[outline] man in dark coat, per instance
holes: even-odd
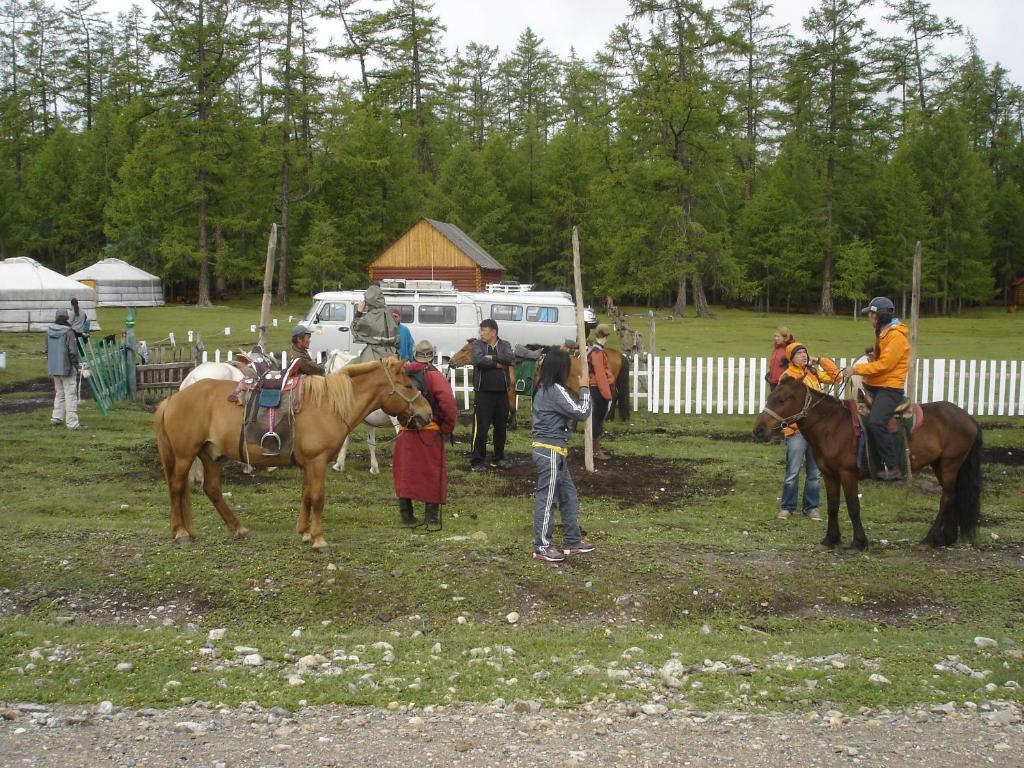
[[[515,363],[515,356],[510,343],[498,337],[498,325],[493,319],[487,318],[480,323],[480,337],[472,342],[472,362],[474,366],[474,377],[475,407],[471,467],[472,471],[485,471],[488,432],[493,425],[494,445],[491,467],[506,468],[508,464],[504,456],[507,423],[509,412],[508,391],[511,379],[510,369]]]
[[[455,429],[457,410],[453,392],[447,379],[432,364],[437,350],[428,340],[421,340],[414,346],[413,361],[403,367],[410,376],[423,382],[427,390],[425,395],[431,403],[435,416],[431,423],[420,429],[402,428],[396,440],[393,455],[393,480],[402,522],[409,527],[417,524],[413,509],[413,500],[425,502],[425,519],[428,529],[439,530],[441,523],[439,505],[446,503],[447,478],[444,440]]]
[[[297,367],[297,373],[307,375],[325,375],[325,370],[323,366],[313,361],[308,352],[311,341],[311,333],[309,329],[300,323],[292,329],[292,346],[291,353],[292,359],[299,360]]]

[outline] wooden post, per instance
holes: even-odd
[[[913,266],[910,330],[910,347],[908,377],[908,394],[911,407],[916,403],[917,380],[916,369],[920,295],[922,259],[922,250],[921,241],[916,241]],[[909,481],[912,476],[912,456],[908,438],[906,447],[907,477]]]
[[[916,402],[917,381],[916,370],[919,312],[921,273],[922,251],[921,242],[917,241],[914,255],[910,326],[910,348],[908,382],[908,394],[911,404]]]
[[[137,388],[136,353],[135,321],[133,310],[130,306],[126,312],[125,325],[125,346],[124,350],[126,374],[128,390],[128,396],[134,399],[138,392]]]
[[[578,348],[581,358],[581,395],[583,386],[589,386],[589,375],[587,356],[587,340],[584,317],[584,309],[581,270],[581,261],[578,232],[578,228],[573,225],[572,232],[573,265],[576,302],[577,337]],[[592,418],[593,410],[587,418],[585,429],[585,469],[589,472],[594,472]]]
[[[277,226],[276,222],[272,224],[268,241],[260,319],[258,344],[261,351],[266,352],[267,332],[269,321],[271,297],[271,291],[277,242]]]

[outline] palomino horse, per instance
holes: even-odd
[[[620,417],[624,420],[629,418],[629,360],[614,348],[606,348],[612,373],[616,381],[616,393],[611,405],[618,408]],[[450,367],[457,368],[472,365],[472,347],[473,339],[469,339],[465,345],[452,355],[449,361]],[[571,368],[566,386],[575,397],[579,397],[578,386],[579,376],[581,372],[581,357],[571,356]],[[515,375],[509,377],[510,383],[508,393],[510,426],[514,427],[516,418],[516,402]],[[541,365],[537,365],[538,375]]]
[[[399,427],[398,420],[380,410],[376,410],[369,414],[363,421],[367,429],[368,450],[370,459],[370,473],[374,475],[379,474],[379,464],[376,452],[376,432],[378,428],[391,427],[397,434]],[[329,374],[337,371],[355,359],[356,355],[337,350],[333,350],[327,357],[324,368]],[[332,469],[339,472],[344,471],[347,455],[347,450],[350,434],[343,442],[335,462],[331,465]]]
[[[815,461],[825,481],[828,506],[828,526],[822,545],[836,547],[841,539],[838,518],[841,485],[854,534],[852,545],[860,550],[869,544],[860,519],[858,480],[868,477],[868,468],[858,468],[851,415],[845,402],[805,386],[797,379],[785,377],[770,396],[754,427],[754,435],[761,440],[789,423],[796,423],[812,448]],[[980,522],[981,464],[982,431],[980,425],[962,409],[949,402],[923,404],[924,423],[910,438],[911,468],[915,472],[927,466],[931,467],[942,489],[939,512],[922,542],[933,546],[951,546],[960,537],[972,539]]]
[[[325,377],[311,376],[302,379],[303,406],[295,416],[292,455],[264,455],[260,445],[250,443],[245,446],[248,461],[258,466],[285,466],[293,463],[302,467],[304,484],[297,529],[304,542],[311,542],[315,550],[322,553],[328,548],[322,530],[326,465],[351,429],[378,407],[414,428],[425,426],[433,418],[430,405],[402,369],[402,361],[393,357],[385,360],[347,366],[344,370]],[[238,537],[248,533],[225,502],[221,490],[224,459],[241,460],[239,443],[244,409],[226,400],[236,387],[233,382],[203,380],[170,396],[159,404],[154,419],[157,446],[170,497],[172,535],[177,543],[195,539],[187,477],[190,464],[197,456],[204,466],[204,490],[228,527]]]

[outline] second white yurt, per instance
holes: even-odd
[[[71,309],[70,301],[73,297],[78,299],[80,309],[88,315],[92,329],[99,329],[96,314],[96,293],[90,287],[43,266],[33,259],[26,257],[14,257],[0,261],[0,331],[44,331],[54,320],[57,309]]]
[[[162,306],[165,302],[160,278],[119,259],[107,258],[70,275],[71,279],[86,282],[95,287],[98,305],[102,307],[111,306]]]

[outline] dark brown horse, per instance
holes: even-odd
[[[231,532],[240,538],[249,533],[225,502],[221,488],[224,459],[246,461],[257,466],[284,466],[294,463],[303,469],[303,491],[296,531],[316,550],[323,553],[328,547],[322,531],[322,514],[325,497],[325,473],[327,462],[335,457],[346,435],[372,411],[379,409],[416,428],[431,422],[432,412],[429,404],[403,370],[403,360],[393,356],[380,361],[350,365],[335,374],[304,377],[302,409],[295,414],[293,449],[290,454],[266,455],[259,444],[246,444],[244,457],[238,444],[245,409],[228,401],[236,385],[233,381],[202,380],[160,402],[153,420],[157,446],[170,497],[172,535],[177,543],[195,540],[187,478],[192,461],[198,457],[204,468],[203,489]]]
[[[841,486],[854,533],[852,545],[858,549],[866,548],[868,541],[861,522],[857,483],[868,476],[868,470],[857,465],[853,428],[849,410],[842,401],[807,387],[795,378],[784,378],[771,395],[755,423],[754,436],[764,440],[787,423],[796,423],[812,448],[815,461],[823,476],[827,491],[828,523],[823,545],[835,548],[841,540],[838,518]],[[949,402],[923,404],[924,422],[910,439],[911,466],[914,473],[930,465],[943,490],[938,513],[922,543],[934,546],[951,546],[960,537],[972,540],[980,522],[981,466],[982,431],[980,425],[962,409]]]
[[[612,402],[612,415],[617,407],[620,418],[627,420],[630,414],[629,407],[629,361],[618,349],[606,348],[612,375],[616,382],[616,392]],[[452,369],[472,365],[472,347],[473,339],[469,339],[466,344],[450,357],[449,365]],[[578,398],[578,382],[581,371],[581,357],[572,356],[572,365],[566,385],[573,395]],[[516,400],[515,375],[509,377],[508,399],[509,405],[509,426],[515,429],[516,415]],[[540,364],[536,371],[539,376]]]

